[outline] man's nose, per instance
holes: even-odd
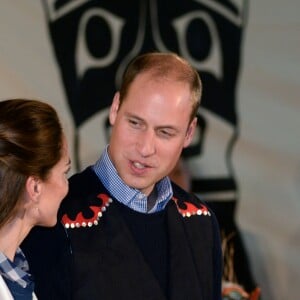
[[[156,147],[155,132],[151,130],[145,130],[147,131],[143,131],[139,136],[137,142],[137,149],[139,153],[142,157],[147,157],[152,155],[156,153]]]

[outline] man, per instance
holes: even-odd
[[[60,225],[50,233],[44,232],[40,235],[48,245],[44,250],[36,250],[34,233],[25,246],[33,274],[36,278],[37,294],[42,299],[50,298],[51,293],[58,299],[126,299],[161,300],[165,299],[212,300],[221,299],[221,250],[218,226],[214,215],[205,204],[170,181],[167,175],[173,170],[179,158],[183,148],[188,146],[192,139],[197,123],[196,115],[199,105],[201,93],[201,83],[197,72],[184,60],[175,54],[167,53],[148,53],[138,57],[131,62],[125,72],[120,90],[115,95],[110,109],[109,118],[112,128],[109,144],[97,162],[80,173],[71,177],[69,192],[60,209],[61,219],[70,243],[70,252],[67,245],[65,235]],[[54,290],[60,290],[60,294],[55,294]],[[56,282],[64,282],[64,287]],[[43,259],[37,259],[43,254]]]

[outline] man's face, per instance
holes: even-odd
[[[119,175],[125,183],[131,187],[138,189],[142,192],[147,195],[151,192],[155,183],[168,174],[174,167],[181,153],[182,149],[190,143],[196,124],[196,119],[189,125],[191,111],[192,107],[190,97],[190,91],[187,84],[172,81],[162,80],[153,80],[148,73],[137,75],[120,107],[119,94],[117,93],[114,98],[109,117],[112,128],[109,150],[109,155]]]

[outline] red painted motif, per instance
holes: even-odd
[[[85,218],[82,213],[83,212],[79,212],[74,220],[70,219],[67,214],[63,214],[62,221],[63,225],[67,228],[83,227],[87,226],[91,227],[93,225],[97,225],[98,223],[99,218],[102,216],[102,212],[106,210],[106,208],[112,200],[111,199],[108,195],[104,194],[100,194],[96,196],[101,200],[101,204],[98,206],[92,206],[88,207],[93,211],[94,215],[90,218]]]
[[[172,199],[176,204],[178,210],[180,214],[184,217],[189,217],[193,215],[200,215],[209,216],[211,215],[207,207],[201,204],[200,206],[201,206],[200,208],[191,203],[183,201],[186,207],[185,209],[180,208],[178,204],[178,199],[174,197]]]

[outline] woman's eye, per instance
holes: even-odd
[[[65,175],[68,175],[71,169],[71,167],[70,167],[65,171]]]

